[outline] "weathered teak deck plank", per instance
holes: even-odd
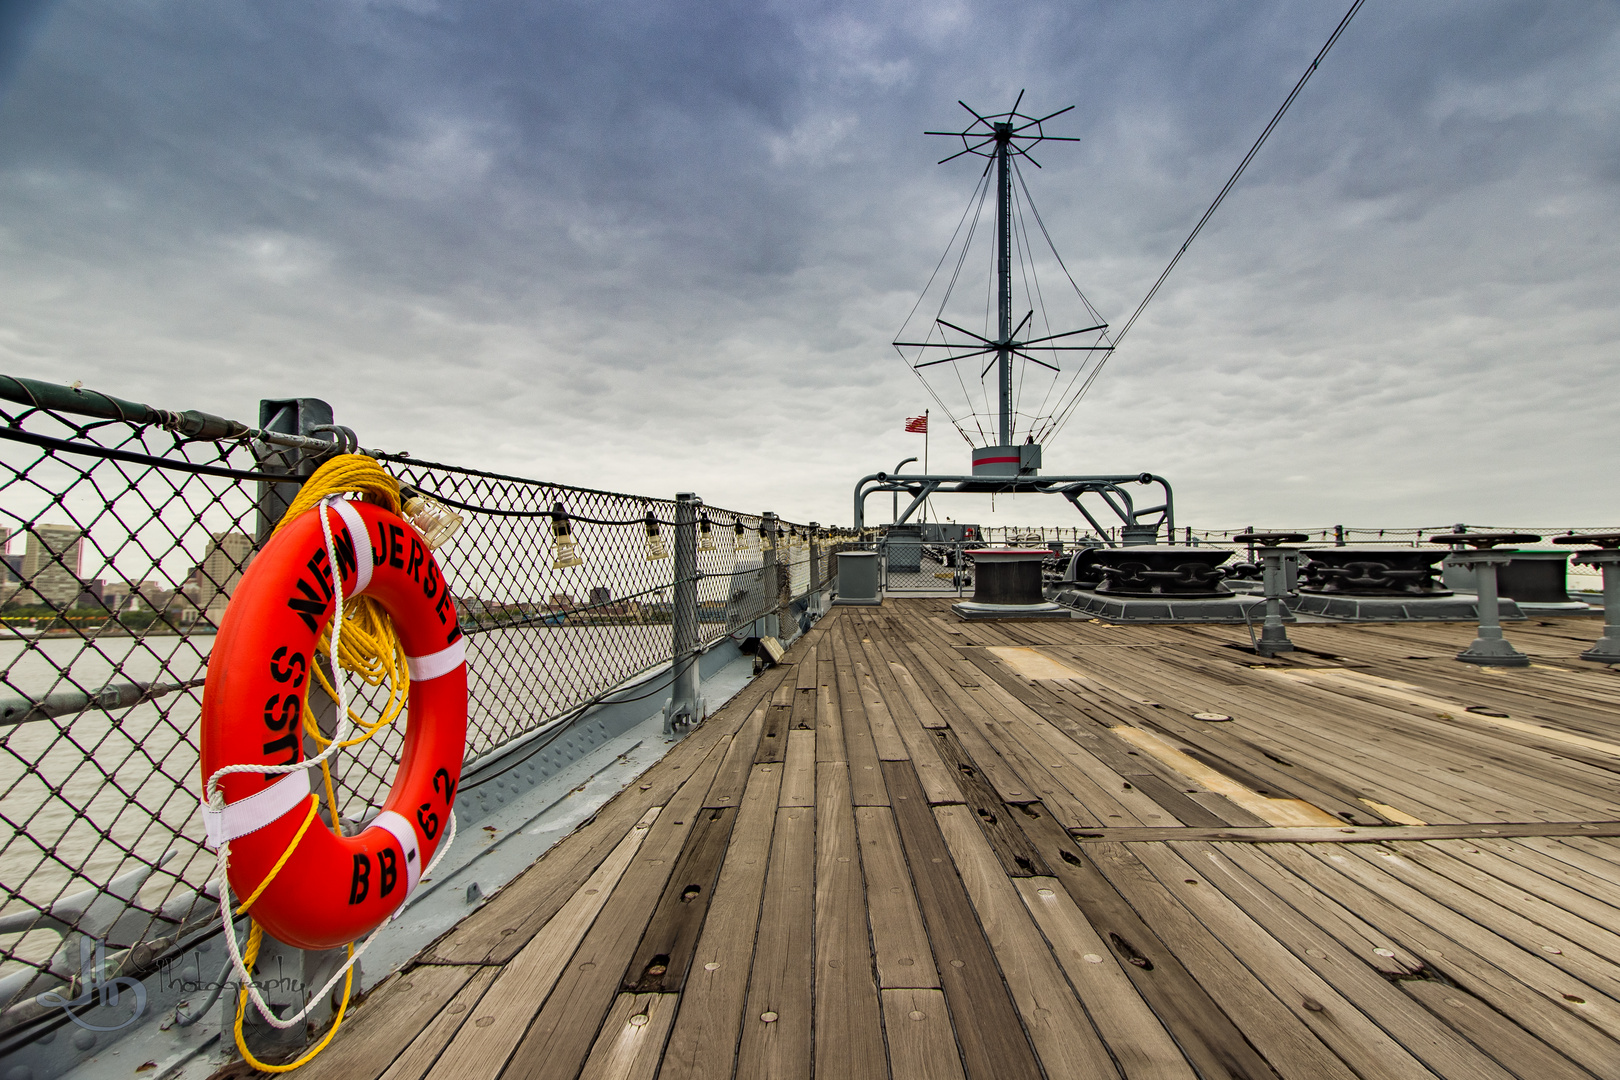
[[[1266,661],[1247,651],[1243,628],[1116,627],[1092,622],[959,624],[941,600],[888,601],[882,609],[837,608],[737,699],[675,745],[660,763],[367,1000],[310,1075],[392,1079],[873,1077],[1378,1078],[1620,1079],[1620,679],[1576,656],[1598,632],[1595,620],[1544,620],[1507,628],[1537,664],[1517,671],[1478,671],[1450,659],[1473,635],[1461,624],[1293,627],[1301,652]]]

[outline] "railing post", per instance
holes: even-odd
[[[265,399],[260,400],[259,425],[262,430],[286,434],[313,437],[318,428],[329,427],[334,423],[333,408],[327,402],[313,398]],[[298,484],[260,482],[257,503],[258,515],[255,542],[259,547],[265,543],[298,492]],[[280,448],[261,442],[254,442],[254,452],[261,465],[269,465],[277,472],[287,471],[281,462],[291,461],[300,476],[306,477],[314,471],[317,463],[302,451]]]
[[[285,1017],[302,1009],[309,1001],[313,993],[324,985],[349,957],[346,950],[307,951],[285,944],[265,933],[254,967],[254,979],[267,1003],[277,1016]],[[277,1028],[263,1021],[254,1005],[249,1004],[244,1015],[243,1039],[257,1056],[294,1054],[312,1042],[310,1033],[324,1027],[336,1009],[330,996],[312,1011],[306,1021],[289,1028]],[[241,978],[231,972],[218,1007],[221,1026],[228,1039],[234,1027]],[[363,983],[361,964],[357,961],[353,968],[355,985]]]
[[[769,611],[764,617],[764,636],[781,639],[781,621],[779,615],[781,604],[782,585],[779,579],[779,563],[777,545],[778,516],[773,512],[763,512],[762,517],[762,575],[766,592],[771,599]]]
[[[697,596],[697,525],[699,500],[694,493],[678,493],[676,497],[673,560],[672,647],[672,694],[664,706],[664,732],[669,735],[678,727],[691,725],[704,719],[705,705],[700,693],[699,649],[701,642]]]
[[[822,585],[822,568],[819,561],[818,542],[819,524],[812,521],[809,525],[806,539],[809,564],[809,591],[813,603],[817,601]]]
[[[318,989],[347,957],[343,950],[308,951],[283,943],[266,933],[254,970],[265,977],[266,985],[260,988],[274,1012],[283,1017],[304,1007],[312,990]],[[259,427],[267,432],[316,438],[335,424],[332,406],[328,402],[316,398],[260,399]],[[325,1024],[334,1010],[330,999],[311,1012],[308,1022],[284,1030],[265,1023],[253,1006],[244,1015],[243,1039],[255,1054],[263,1056],[289,1055],[308,1045],[310,1032]],[[262,547],[300,490],[302,480],[282,483],[258,482],[254,546]],[[317,468],[320,460],[306,452],[257,441],[251,445],[257,462],[272,472],[291,472],[305,479]],[[318,726],[328,734],[335,730],[336,704],[317,684],[311,688],[310,705],[319,715]],[[239,977],[234,976],[219,1006],[222,1029],[229,1033],[234,1026]],[[356,984],[363,979],[359,962],[353,967]],[[306,754],[314,751],[313,743],[306,743]],[[341,439],[334,434],[334,443],[341,446]]]

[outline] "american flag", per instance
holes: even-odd
[[[926,414],[907,418],[904,430],[909,433],[922,433],[926,434],[928,430],[928,419]]]

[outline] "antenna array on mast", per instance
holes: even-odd
[[[1107,325],[1073,282],[1031,200],[1018,159],[1042,166],[1028,151],[1043,141],[1081,141],[1074,137],[1045,134],[1044,124],[1074,109],[1074,105],[1040,117],[1019,112],[1023,91],[1006,113],[982,114],[959,101],[974,120],[961,131],[930,131],[925,134],[961,139],[962,149],[940,160],[940,165],[970,154],[988,159],[966,211],[936,272],[893,344],[974,451],[974,474],[1013,475],[1033,473],[1040,465],[1040,440],[1059,423],[1078,377],[1094,354],[1105,354],[1114,347],[1107,335]],[[993,187],[995,197],[992,281],[996,322],[992,332],[987,301],[982,332],[967,328],[968,317],[946,318],[947,310]],[[1089,325],[1079,329],[1052,332],[1026,225],[1032,216],[1061,271],[1083,306]],[[953,250],[959,254],[934,316],[920,340],[905,340],[907,330]],[[952,374],[965,399],[966,408],[951,408],[924,371],[940,368]],[[1047,372],[1045,394],[1033,410],[1021,408],[1020,394],[1039,387],[1027,386],[1028,364]],[[978,399],[957,362],[986,359],[978,373]],[[1015,262],[1027,309],[1014,322]],[[994,370],[995,404],[990,405],[988,381]],[[1066,373],[1068,383],[1053,397]],[[1065,354],[1080,354],[1064,364]]]

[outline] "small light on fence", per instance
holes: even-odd
[[[699,536],[699,542],[697,548],[698,552],[712,552],[716,550],[712,537],[711,523],[706,513],[700,515]]]
[[[763,523],[759,528],[761,547],[763,551],[776,551],[776,540],[767,530],[766,526]]]
[[[739,520],[734,527],[735,538],[734,543],[734,551],[740,554],[747,554],[753,551],[751,534]]]
[[[645,517],[646,537],[646,558],[649,562],[671,558],[660,531],[659,523],[653,512],[649,510]]]
[[[570,522],[566,510],[561,502],[556,502],[552,511],[552,528],[554,540],[554,557],[552,565],[555,570],[583,566],[585,561],[578,555],[572,535]]]
[[[420,535],[429,550],[436,550],[458,532],[463,524],[463,519],[439,501],[417,492],[406,500],[403,506],[404,515]]]

